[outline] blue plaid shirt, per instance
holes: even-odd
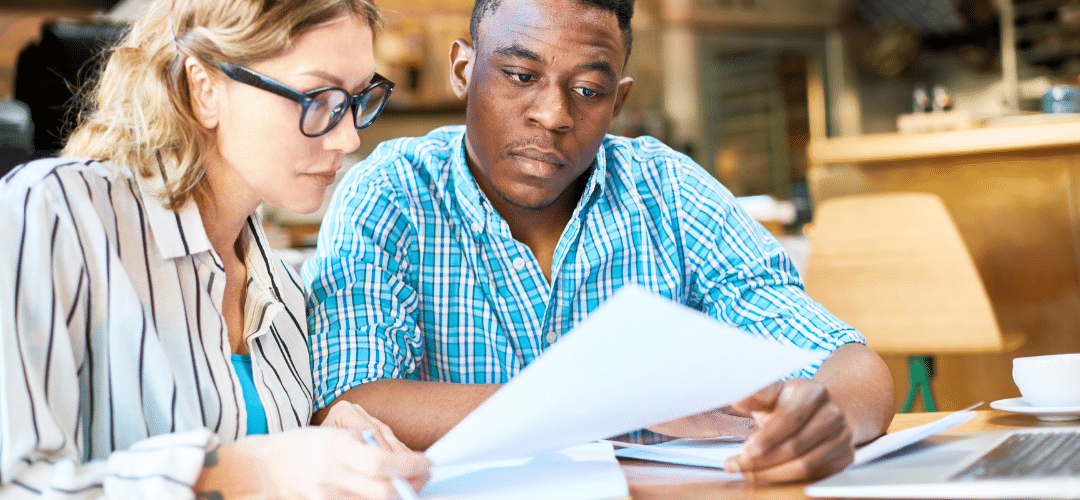
[[[393,378],[470,383],[505,383],[624,284],[636,283],[750,333],[808,349],[832,350],[848,342],[865,342],[861,335],[808,298],[790,259],[771,235],[739,209],[732,195],[697,164],[652,138],[631,139],[609,135],[603,142],[582,197],[555,250],[550,284],[527,246],[513,238],[509,227],[478,187],[466,164],[462,125],[437,129],[423,137],[397,139],[383,143],[366,159],[349,170],[335,192],[322,225],[316,255],[304,264],[301,275],[310,288],[309,317],[316,404],[321,409],[351,387],[370,381]],[[818,368],[812,365],[798,375],[809,376]]]

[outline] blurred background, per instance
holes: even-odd
[[[1080,58],[1080,0],[637,0],[634,49],[626,73],[637,81],[613,134],[654,136],[694,159],[733,192],[748,210],[788,248],[801,270],[814,254],[812,226],[816,206],[835,198],[898,192],[931,193],[941,199],[959,233],[983,295],[1001,332],[1018,332],[1026,341],[994,354],[956,354],[911,347],[912,354],[936,354],[930,369],[941,409],[952,409],[1017,394],[1009,373],[1012,356],[1080,351]],[[145,7],[143,0],[0,0],[0,172],[30,158],[55,154],[70,123],[67,111],[74,90],[93,73],[102,52]],[[389,29],[377,39],[378,71],[397,83],[391,104],[377,123],[361,134],[362,146],[347,162],[358,161],[384,139],[423,134],[439,125],[463,123],[463,105],[453,97],[448,81],[449,42],[467,37],[471,0],[376,0],[387,18]],[[303,216],[267,209],[267,229],[279,247],[297,264],[310,250],[323,213]],[[898,403],[907,384],[908,358],[903,353],[887,356],[897,382]],[[876,343],[873,325],[857,325]],[[882,296],[896,310],[910,305]]]

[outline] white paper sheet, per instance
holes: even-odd
[[[856,467],[867,463],[877,458],[919,441],[925,438],[960,425],[969,421],[977,415],[973,410],[984,403],[980,402],[965,409],[950,414],[930,423],[885,435],[860,448],[856,452],[853,464],[849,467]]]
[[[531,458],[484,462],[454,466],[437,466],[432,469],[432,477],[420,493],[421,498],[428,500],[601,500],[627,498],[629,494],[626,479],[609,443],[594,442],[568,448]]]
[[[617,293],[429,448],[426,455],[438,466],[527,456],[609,437],[723,406],[824,358],[828,353],[809,351],[752,336],[636,286],[627,286]]]
[[[745,438],[733,437],[720,437],[700,439],[679,439],[653,445],[646,445],[616,442],[615,445],[621,447],[614,452],[617,457],[654,461],[682,465],[718,468],[723,469],[725,459],[738,454],[741,450]]]

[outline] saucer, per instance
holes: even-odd
[[[1080,406],[1060,407],[1037,407],[1033,406],[1021,397],[998,400],[990,403],[990,407],[1000,410],[1016,413],[1036,416],[1038,419],[1046,421],[1067,421],[1080,419]]]

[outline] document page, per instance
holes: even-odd
[[[968,422],[977,415],[973,410],[984,403],[980,402],[965,409],[952,413],[932,422],[916,427],[884,435],[857,450],[852,467],[860,466],[870,462],[882,456],[912,444],[928,437]]]
[[[427,455],[437,466],[529,456],[609,437],[723,406],[825,358],[827,352],[809,351],[746,333],[634,285],[620,290],[428,449]]]
[[[432,477],[419,494],[424,500],[604,500],[628,498],[629,492],[625,477],[609,443],[593,442],[539,455],[535,457],[453,466],[437,466],[432,469]]]
[[[684,438],[651,445],[616,442],[611,443],[621,448],[614,451],[617,457],[654,461],[683,465],[718,468],[722,469],[727,458],[740,454],[745,439],[740,437],[726,437],[695,439]]]

